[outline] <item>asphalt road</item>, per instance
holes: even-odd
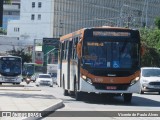
[[[156,117],[156,113],[154,112],[153,113],[150,118],[148,115],[148,111],[150,114],[153,111],[158,111],[159,114],[160,112],[160,95],[157,94],[159,93],[146,93],[142,95],[140,94],[133,94],[133,98],[131,103],[129,104],[125,104],[123,100],[123,97],[113,97],[115,98],[106,97],[98,95],[86,96],[83,101],[76,101],[73,97],[67,96],[63,96],[63,90],[56,85],[52,87],[44,86],[40,86],[40,90],[41,89],[47,93],[53,95],[57,98],[58,98],[62,99],[64,103],[64,107],[58,110],[58,112],[56,113],[58,117],[53,117],[54,113],[50,115],[46,118],[43,119],[46,120],[52,120],[53,118],[57,120],[57,119],[70,120],[74,119],[76,116],[76,120],[83,119],[91,119],[93,120],[95,119],[106,120],[106,118],[107,114],[109,114],[109,118],[108,116],[107,119],[113,120],[128,120],[128,116],[126,115],[127,113],[131,114],[135,113],[137,117],[129,117],[129,120],[131,119],[142,120],[153,120],[153,116],[155,120],[159,120],[160,118],[160,117]],[[120,116],[124,113],[125,117]],[[79,111],[77,112],[72,112],[72,113],[69,111]],[[104,116],[106,117],[99,117],[100,115]],[[111,111],[116,111],[116,113],[115,113]],[[95,117],[92,119],[91,116]],[[142,111],[140,112],[135,112],[137,111]],[[85,112],[80,112],[83,111]],[[83,117],[86,116],[88,117]]]

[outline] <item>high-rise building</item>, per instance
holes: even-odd
[[[3,0],[0,0],[0,27],[2,27],[3,14]]]
[[[74,31],[84,27],[102,26],[106,25],[124,27],[139,28],[143,26],[151,27],[154,26],[154,20],[156,16],[160,16],[160,0],[47,0],[47,2],[42,0],[21,0],[20,19],[19,21],[10,22],[10,25],[8,33],[13,35],[15,35],[16,30],[20,30],[17,35],[22,36],[26,36],[25,38],[34,39],[41,39],[44,37],[52,37],[57,38],[63,35]]]
[[[3,26],[2,24],[3,29],[7,30],[8,21],[13,20],[19,20],[20,18],[20,0],[11,0],[11,3],[4,2],[3,9]]]

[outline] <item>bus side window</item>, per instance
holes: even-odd
[[[66,40],[63,44],[63,48],[64,48],[62,52],[63,52],[63,60],[66,60],[67,58],[67,42]]]
[[[77,59],[77,45],[80,37],[79,36],[75,38],[75,50],[74,59]]]
[[[60,59],[63,59],[63,51],[64,47],[63,49],[64,44],[62,43],[60,43],[59,48],[60,48],[59,55]]]

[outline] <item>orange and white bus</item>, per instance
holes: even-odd
[[[76,100],[80,100],[83,96],[84,93],[97,93],[101,94],[106,93],[123,95],[125,102],[131,102],[132,97],[132,93],[140,93],[140,83],[139,79],[140,75],[140,38],[139,31],[126,28],[111,27],[105,26],[107,27],[87,28],[81,29],[72,33],[65,35],[60,38],[60,45],[58,61],[58,76],[57,80],[58,85],[64,89],[64,95],[68,95],[68,93],[75,93]]]

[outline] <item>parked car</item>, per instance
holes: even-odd
[[[43,85],[50,85],[48,86],[53,87],[53,80],[50,74],[39,74],[37,78],[36,79],[36,86]]]
[[[141,76],[140,80],[141,84],[141,94],[143,94],[145,92],[158,92],[160,95],[160,68],[156,67],[145,67],[141,68]]]

